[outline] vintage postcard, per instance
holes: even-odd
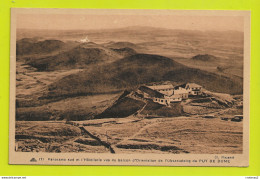
[[[11,12],[10,94],[10,129],[9,164],[58,165],[128,165],[171,166],[236,166],[245,167],[249,165],[249,93],[250,71],[250,11],[244,11],[132,10],[86,9],[39,9],[13,8]]]

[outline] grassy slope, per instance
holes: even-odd
[[[59,40],[49,40],[39,41],[35,41],[32,39],[22,39],[18,41],[17,42],[16,47],[16,51],[17,55],[21,55],[38,54],[49,53],[56,50],[61,49],[64,47],[65,43]]]
[[[78,46],[68,51],[58,54],[54,56],[45,57],[40,59],[33,59],[28,62],[28,64],[36,68],[40,71],[49,71],[65,69],[78,68],[84,68],[92,64],[97,64],[97,63],[110,61],[122,58],[122,56],[115,52],[115,51],[96,46],[95,47],[91,46],[91,47],[87,46],[87,47],[83,45]]]

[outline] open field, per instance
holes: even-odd
[[[31,121],[30,122],[16,121],[16,135],[18,146],[18,151],[51,152],[88,152],[92,153],[99,152],[109,152],[109,146],[117,153],[176,153],[211,154],[229,154],[242,153],[243,123],[241,122],[224,121],[219,118],[229,110],[224,111],[217,113],[215,118],[205,118],[200,115],[196,115],[188,117],[158,118],[149,119],[143,118],[137,118],[132,116],[125,118],[118,118],[102,119],[74,122],[67,124],[63,122],[49,122],[39,121],[35,122]],[[30,147],[30,143],[34,144],[36,140],[38,145]],[[55,145],[55,151],[53,148]]]

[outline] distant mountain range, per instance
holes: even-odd
[[[142,84],[153,82],[173,81],[174,82],[193,82],[201,85],[207,89],[212,91],[233,94],[241,94],[243,91],[242,79],[240,82],[234,81],[227,77],[204,71],[197,69],[187,67],[168,58],[162,56],[145,54],[137,54],[125,58],[119,59],[109,64],[101,65],[91,69],[88,69],[82,72],[65,77],[49,86],[49,90],[45,97],[48,98],[53,98],[61,96],[73,96],[83,94],[95,94],[110,93],[126,89],[132,89],[137,87]]]

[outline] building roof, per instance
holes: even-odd
[[[167,89],[173,89],[174,88],[173,85],[169,84],[167,85],[158,85],[148,86],[146,87],[150,88],[154,90]]]
[[[152,97],[160,98],[164,98],[164,94],[161,93],[148,87],[144,86],[140,86],[139,89],[139,90],[144,92],[148,94]]]
[[[196,88],[203,87],[195,83],[188,83],[187,82],[186,87],[189,86],[191,88]]]
[[[178,85],[173,88],[176,89],[177,89],[181,87],[181,88],[185,88],[186,86],[186,84],[180,84],[182,85]]]

